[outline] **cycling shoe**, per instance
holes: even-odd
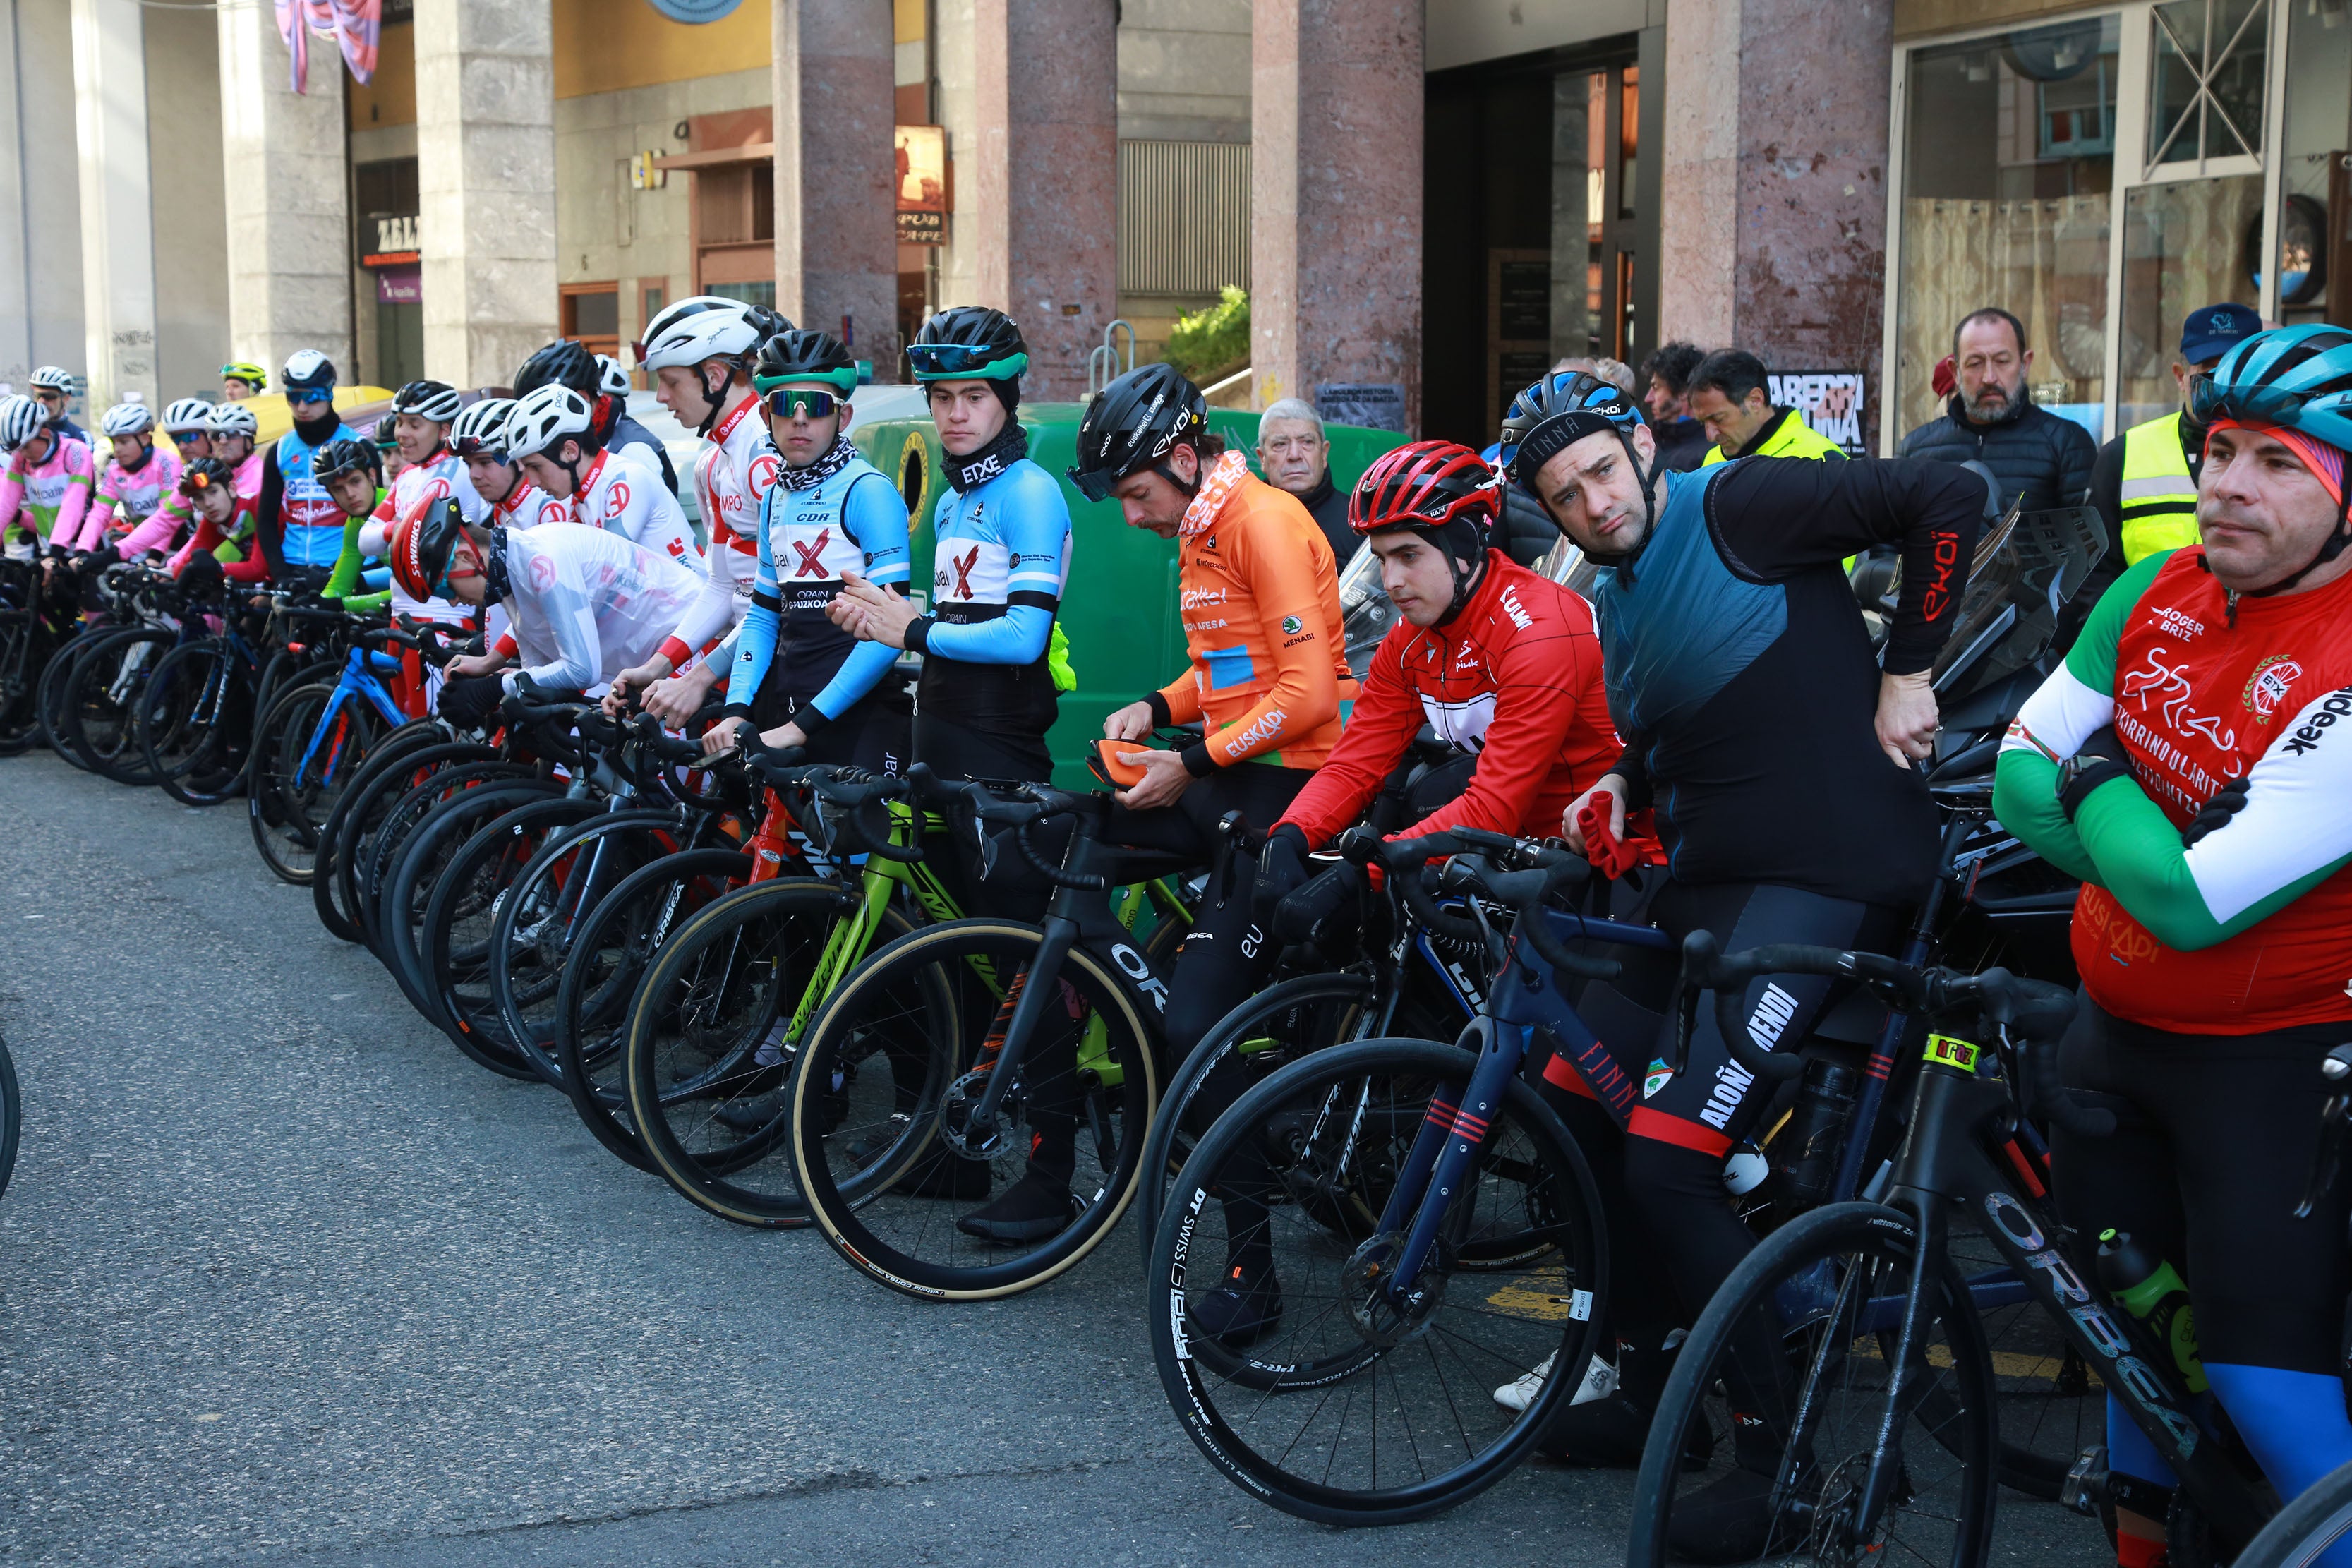
[[[1708,1486],[1675,1500],[1666,1532],[1674,1557],[1705,1564],[1745,1563],[1764,1555],[1773,1543],[1772,1478],[1744,1468],[1733,1469]],[[1780,1532],[1785,1542],[1789,1536],[1789,1526]]]
[[[998,1243],[1025,1243],[1047,1240],[1066,1227],[1078,1212],[1078,1204],[1065,1184],[1031,1171],[991,1203],[956,1221],[957,1228],[966,1235]]]
[[[1283,1310],[1280,1286],[1271,1266],[1253,1271],[1241,1265],[1229,1267],[1225,1282],[1192,1303],[1186,1312],[1193,1327],[1203,1336],[1229,1348],[1242,1348],[1265,1337],[1278,1329]]]

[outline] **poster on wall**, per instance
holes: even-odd
[[[898,239],[900,244],[943,246],[949,194],[944,128],[933,125],[901,125],[895,127]]]
[[[1850,458],[1864,452],[1864,418],[1865,380],[1863,373],[1836,371],[1801,371],[1782,374],[1768,373],[1768,395],[1773,405],[1794,409],[1812,430],[1838,445]]]
[[[1404,386],[1398,384],[1318,384],[1314,391],[1318,415],[1327,423],[1358,426],[1401,433],[1405,430]]]

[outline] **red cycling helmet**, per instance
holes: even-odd
[[[454,498],[425,505],[398,521],[386,542],[386,557],[394,581],[412,598],[422,602],[435,597],[440,591],[464,519]]]
[[[1410,444],[1386,452],[1365,472],[1349,497],[1349,518],[1352,530],[1361,535],[1399,527],[1442,529],[1457,520],[1468,520],[1477,527],[1482,542],[1500,513],[1502,482],[1498,473],[1473,450],[1457,443],[1435,440]]]

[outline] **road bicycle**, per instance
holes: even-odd
[[[387,648],[417,647],[415,637],[385,626],[366,628],[345,639],[331,630],[329,636],[341,645],[344,662],[333,681],[302,682],[278,693],[255,726],[247,780],[248,820],[257,847],[272,873],[289,883],[306,885],[312,879],[321,828],[345,785],[357,774],[374,743],[423,714],[423,690],[404,661]]]
[[[1977,974],[1822,948],[1773,945],[1727,957],[1703,931],[1685,944],[1685,1019],[1699,990],[1711,990],[1737,1059],[1751,1072],[1777,1069],[1736,1025],[1738,1000],[1750,980],[1774,973],[1839,975],[1952,1032],[1927,1036],[1903,1142],[1875,1201],[1828,1205],[1776,1230],[1732,1273],[1694,1325],[1665,1385],[1641,1465],[1628,1563],[1650,1566],[1696,1552],[1715,1562],[1783,1553],[1829,1564],[1910,1559],[1966,1568],[1988,1560],[1996,1498],[1997,1373],[1973,1296],[1989,1272],[1954,1257],[1954,1237],[1970,1233],[1991,1250],[2000,1289],[2017,1292],[2053,1325],[2181,1479],[2176,1507],[2193,1508],[2223,1554],[2254,1536],[2271,1508],[2266,1493],[2204,1428],[2170,1354],[2072,1258],[2041,1169],[2021,1147],[2032,1113],[2088,1138],[2113,1131],[2113,1113],[2080,1101],[2059,1085],[2054,1050],[2076,1005],[2071,990],[1994,969]],[[1695,1468],[1685,1458],[1712,1439],[1711,1458]]]

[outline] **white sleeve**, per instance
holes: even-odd
[[[575,558],[551,556],[557,567],[554,582],[533,594],[537,609],[548,626],[556,655],[552,661],[528,668],[525,672],[541,687],[564,690],[586,690],[603,681],[602,647],[593,602]]]

